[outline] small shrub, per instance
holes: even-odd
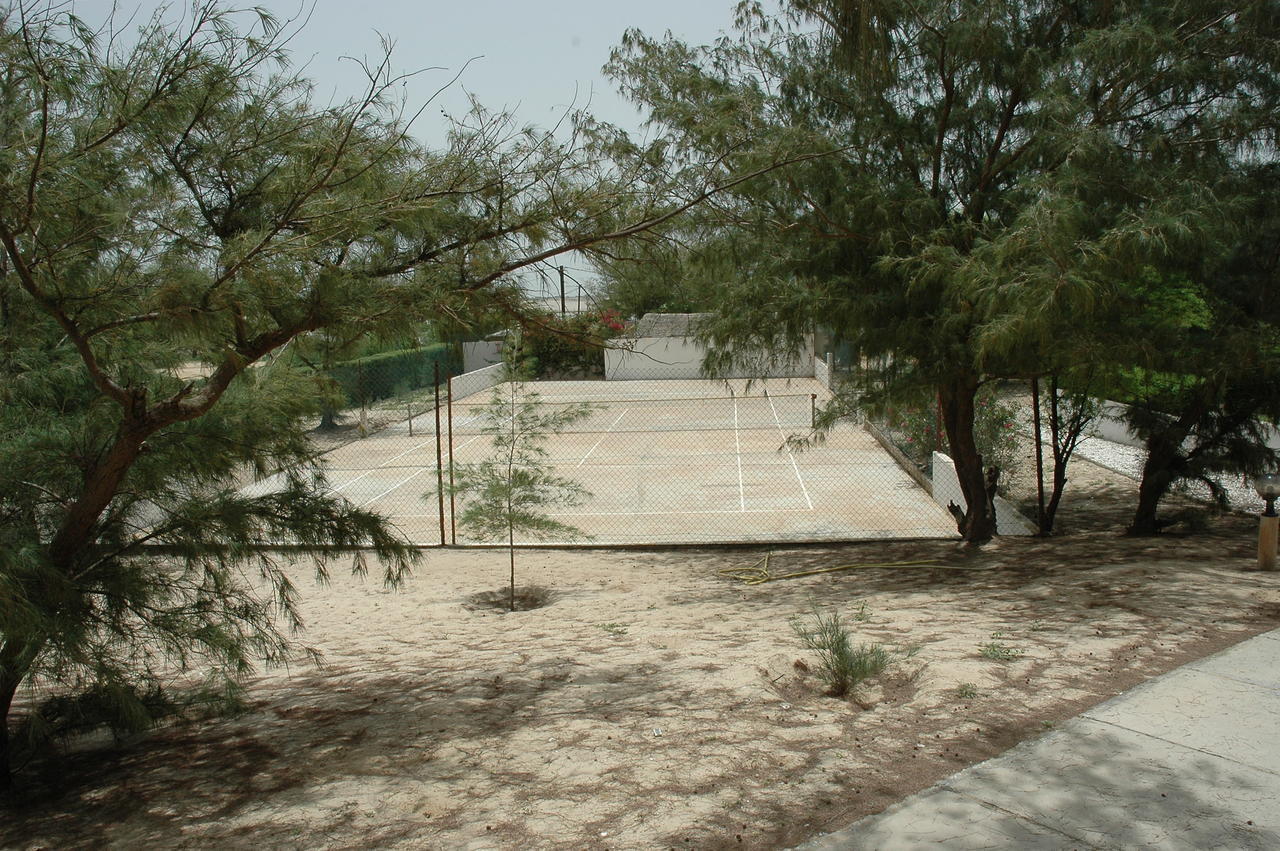
[[[860,683],[883,672],[892,661],[891,653],[879,644],[865,644],[854,647],[838,613],[834,611],[823,611],[815,607],[811,621],[793,618],[791,624],[797,635],[807,647],[818,654],[818,675],[828,687],[828,693],[834,696],[843,696]]]
[[[957,696],[962,699],[974,699],[979,693],[976,685],[970,682],[966,682],[959,685],[956,690]]]
[[[626,625],[614,622],[596,624],[596,626],[611,635],[618,636],[626,635],[628,631],[628,627]]]
[[[1004,632],[998,631],[991,634],[992,639],[997,639],[979,646],[979,652],[982,657],[997,661],[1010,661],[1023,655],[1020,650],[1005,644],[999,640],[1005,636]]]

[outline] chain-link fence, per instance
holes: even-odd
[[[852,370],[838,358],[816,357],[815,378],[736,380],[587,380],[510,382],[502,364],[453,376],[457,362],[435,349],[412,357],[366,358],[341,379],[347,407],[336,413],[336,428],[316,430],[333,489],[353,503],[383,513],[419,546],[471,545],[513,538],[519,544],[583,542],[612,545],[835,541],[956,536],[956,522],[944,506],[962,500],[948,461],[935,398],[881,406],[864,423],[861,411],[816,436],[812,426],[831,397],[828,382],[859,390],[862,371]],[[1001,470],[997,505],[1001,534],[1026,534],[1040,500],[1028,388],[1018,381],[985,387],[976,403],[976,437],[985,461]],[[1132,509],[1143,448],[1101,434],[1085,438],[1074,457],[1064,520],[1073,528],[1111,523]],[[504,507],[498,495],[540,470],[548,477]],[[486,464],[496,470],[515,437],[523,454],[485,483],[476,478]],[[1233,487],[1233,503],[1250,509],[1251,488],[1221,480],[1220,488]],[[1208,495],[1189,490],[1173,496],[1205,501]],[[517,423],[515,414],[528,406],[533,422]],[[1046,425],[1042,457],[1050,460]],[[505,530],[503,516],[518,520]],[[1046,492],[1052,475],[1043,472]]]
[[[332,488],[352,502],[387,515],[411,540],[421,545],[505,543],[509,534],[517,544],[582,542],[623,545],[846,540],[956,536],[955,521],[861,423],[840,423],[815,440],[811,425],[830,391],[813,378],[743,380],[511,381],[500,364],[365,406],[360,437],[325,453]]]

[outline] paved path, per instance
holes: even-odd
[[[1064,723],[1054,731],[961,772],[881,813],[800,846],[803,851],[936,848],[943,849],[1280,849],[1280,630],[1275,630],[1151,680]]]

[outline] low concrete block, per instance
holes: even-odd
[[[949,503],[956,503],[962,510],[967,509],[967,502],[960,487],[953,460],[946,454],[935,451],[932,457],[933,498],[945,510]],[[998,534],[1010,536],[1028,536],[1036,534],[1037,530],[1035,524],[1021,514],[1002,498],[998,496],[994,499]]]

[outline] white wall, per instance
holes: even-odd
[[[967,509],[967,502],[960,487],[952,458],[943,453],[934,451],[932,458],[933,499],[945,509],[949,503],[954,503],[963,510]],[[1034,535],[1036,531],[1034,523],[1023,516],[1001,497],[997,496],[995,501],[997,531],[999,535],[1014,536],[1025,536]]]
[[[505,373],[505,364],[498,363],[475,371],[467,372],[451,378],[449,382],[450,391],[454,400],[460,400],[494,386],[503,380]]]
[[[829,352],[826,360],[815,355],[814,360],[814,377],[820,384],[828,389],[831,389],[831,372],[829,364],[831,357]]]
[[[670,337],[615,340],[604,351],[606,380],[665,379],[703,378],[702,364],[707,348],[690,338]],[[762,357],[760,367],[745,367],[719,377],[731,378],[750,377],[808,377],[814,375],[812,348],[808,345],[796,359],[784,364],[767,365]]]
[[[1120,444],[1140,448],[1145,448],[1144,444],[1130,431],[1123,418],[1127,410],[1127,406],[1111,401],[1102,401],[1100,417],[1092,424],[1089,436],[1097,437]],[[1264,431],[1266,435],[1266,445],[1280,452],[1280,429],[1270,425]]]
[[[464,372],[471,372],[502,361],[502,342],[494,340],[483,340],[479,341],[462,343]]]

